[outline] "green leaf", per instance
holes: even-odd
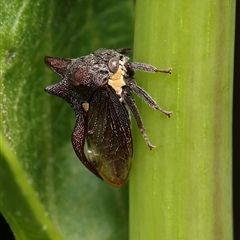
[[[44,64],[43,59],[45,55],[74,58],[92,52],[100,47],[111,48],[127,47],[132,46],[133,31],[133,8],[132,1],[128,0],[121,1],[116,4],[112,1],[40,1],[14,1],[2,0],[1,5],[1,91],[1,120],[2,124],[1,147],[1,212],[7,220],[17,239],[126,239],[128,235],[128,190],[127,185],[120,189],[114,189],[98,179],[83,166],[76,156],[72,148],[70,138],[75,121],[73,112],[65,102],[58,98],[47,95],[44,91],[44,87],[60,81],[59,77],[51,72]]]
[[[134,54],[136,61],[151,63],[160,68],[172,67],[172,76],[160,75],[138,74],[138,79],[142,79],[141,84],[157,101],[161,107],[174,111],[172,116],[169,120],[158,112],[153,112],[146,104],[138,102],[148,135],[152,143],[158,147],[150,152],[146,147],[145,142],[138,137],[135,146],[135,158],[130,180],[130,240],[162,239],[166,240],[181,239],[207,240],[218,239],[232,239],[232,198],[231,173],[232,105],[233,65],[235,1],[211,1],[207,0],[197,1],[188,0],[182,1],[150,1],[138,0],[136,6],[136,16]]]

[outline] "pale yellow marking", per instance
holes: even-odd
[[[113,74],[114,73],[109,73],[110,79],[108,82],[109,85],[115,90],[118,95],[121,95],[122,89],[122,87],[126,85],[125,80],[124,82],[123,76],[124,72],[120,66],[117,72]]]
[[[89,108],[89,103],[85,102],[86,103],[82,103],[82,106],[85,112],[88,112]]]

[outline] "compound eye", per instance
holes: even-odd
[[[109,60],[108,65],[109,70],[113,73],[116,73],[118,70],[119,66],[119,62],[117,58],[113,58]]]

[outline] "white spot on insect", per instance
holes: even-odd
[[[124,82],[124,77],[123,77],[126,72],[126,70],[124,66],[124,62],[120,61],[119,62],[119,67],[116,73],[113,73],[109,72],[110,79],[109,79],[108,83],[116,92],[120,97],[122,92],[122,87],[126,85],[125,80]]]
[[[83,105],[82,106],[85,112],[88,112],[89,108],[89,103],[85,102],[81,104]]]

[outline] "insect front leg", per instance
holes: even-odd
[[[76,154],[83,164],[93,173],[98,177],[101,179],[102,179],[98,172],[94,166],[87,158],[84,152],[85,136],[85,125],[84,116],[82,112],[76,114],[76,122],[75,127],[72,134],[72,144]]]
[[[125,103],[126,103],[133,115],[136,121],[138,127],[146,143],[150,149],[151,151],[154,147],[155,149],[155,146],[151,144],[145,131],[145,130],[141,117],[134,100],[129,91],[127,88],[128,87],[124,87],[122,92],[121,97]]]
[[[161,112],[169,117],[170,117],[172,113],[171,111],[167,111],[158,106],[158,105],[146,91],[137,85],[135,81],[132,79],[130,80],[129,80],[127,84],[132,91],[133,91],[146,102],[153,108]]]
[[[171,74],[172,70],[172,68],[164,69],[158,69],[155,67],[154,66],[143,63],[135,62],[129,62],[125,64],[125,66],[129,71],[129,69],[132,70],[137,70],[149,72],[153,73],[158,72],[166,73]]]

